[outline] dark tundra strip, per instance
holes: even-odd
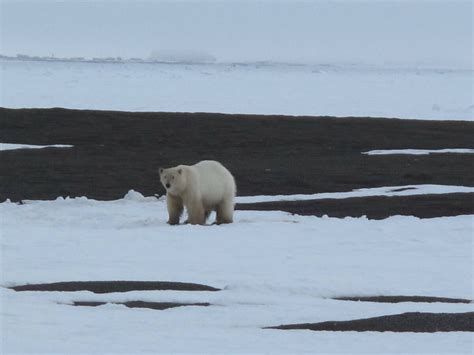
[[[205,307],[210,306],[210,303],[185,303],[163,302],[150,302],[140,301],[118,302],[109,302],[81,301],[77,301],[72,304],[75,306],[84,306],[95,307],[103,305],[110,303],[113,304],[117,304],[124,305],[129,308],[145,308],[157,310],[165,310],[171,308],[186,306],[203,306]]]
[[[105,293],[154,290],[165,290],[188,291],[220,291],[220,289],[205,285],[190,283],[169,282],[159,281],[76,281],[74,282],[63,282],[44,284],[32,284],[15,286],[10,288],[16,291],[90,291],[94,293]]]
[[[418,296],[365,296],[361,297],[353,296],[351,297],[339,297],[333,298],[334,300],[351,301],[371,302],[386,303],[416,302],[425,303],[472,303],[472,301],[467,299],[449,298],[440,297]]]
[[[371,318],[346,321],[332,321],[317,323],[296,324],[282,325],[274,327],[268,327],[263,329],[298,330],[296,329],[319,331],[374,331],[383,332],[387,331],[394,332],[450,332],[457,331],[474,332],[474,312],[460,313],[429,313],[412,312],[395,315],[391,315]]]
[[[179,164],[193,164],[205,158],[222,162],[234,174],[240,196],[305,194],[348,191],[359,188],[427,184],[474,186],[474,154],[386,155],[368,155],[360,153],[376,149],[421,149],[474,148],[474,121],[440,121],[370,118],[306,117],[201,113],[129,112],[56,109],[12,109],[0,108],[0,142],[47,145],[52,144],[69,144],[75,146],[67,149],[46,148],[0,151],[1,166],[0,202],[8,198],[15,202],[26,199],[55,199],[59,196],[81,196],[101,200],[112,200],[121,198],[132,188],[148,197],[165,192],[158,182],[157,170],[158,166],[175,166]],[[187,139],[176,139],[177,132]],[[428,203],[435,212],[438,206]]]

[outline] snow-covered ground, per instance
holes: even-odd
[[[471,353],[473,344],[472,333],[377,333],[289,331],[263,330],[262,327],[281,324],[353,319],[412,311],[443,312],[473,312],[474,304],[434,304],[412,303],[387,304],[335,301],[330,297],[354,295],[418,295],[473,298],[472,239],[472,216],[464,216],[423,219],[395,216],[379,221],[356,218],[342,219],[292,215],[280,212],[237,211],[234,224],[222,226],[167,226],[166,202],[131,191],[121,200],[104,202],[81,198],[46,201],[27,201],[22,205],[7,202],[0,204],[0,215],[2,219],[1,248],[2,286],[47,282],[83,280],[157,280],[201,283],[224,289],[219,292],[196,292],[156,291],[120,293],[99,295],[88,292],[17,292],[1,289],[2,352],[92,353],[183,352],[223,353],[368,352],[402,352]],[[113,301],[142,300],[154,301],[211,302],[211,307],[184,307],[160,311],[145,309],[131,309],[118,305],[108,305],[95,308],[70,306],[71,301]]]
[[[400,149],[378,150],[374,150],[363,152],[363,154],[372,155],[385,155],[397,154],[420,155],[426,155],[436,153],[436,154],[443,153],[448,153],[467,154],[474,153],[474,149],[454,149],[448,148],[450,149],[437,149],[433,150],[419,149]]]
[[[222,226],[167,226],[166,202],[130,191],[122,200],[104,202],[82,198],[0,203],[0,287],[0,353],[138,353],[147,352],[222,353],[473,353],[473,333],[407,333],[282,331],[261,329],[281,324],[353,319],[415,311],[426,312],[473,312],[474,304],[412,303],[387,304],[331,300],[336,296],[403,295],[435,296],[473,299],[473,215],[424,219],[396,216],[381,220],[301,216],[275,211],[236,211],[234,224]],[[446,120],[473,120],[472,2],[468,0],[438,1],[229,1],[72,1],[2,0],[0,54],[58,57],[132,57],[174,61],[178,63],[101,63],[0,60],[0,106],[14,108],[56,107],[110,110],[389,117]],[[81,280],[129,280],[195,282],[224,289],[218,292],[137,291],[99,295],[87,292],[15,292],[5,287],[21,284]],[[308,195],[238,197],[238,202],[470,192],[473,187],[416,185],[361,189],[350,192]],[[111,304],[94,308],[70,306],[73,301],[117,301],[210,302],[211,307],[184,307],[165,310],[133,309]],[[1,150],[26,147],[1,145]]]
[[[59,107],[85,109],[140,111],[205,112],[262,114],[357,116],[388,117],[451,120],[472,120],[474,113],[474,106],[472,100],[472,87],[474,72],[470,70],[438,69],[426,69],[348,65],[321,64],[317,65],[265,64],[195,64],[83,63],[19,61],[1,60],[2,77],[0,106],[13,108],[36,107]]]
[[[241,196],[236,198],[236,201],[240,203],[254,203],[259,202],[282,201],[307,200],[320,199],[341,199],[357,197],[384,196],[404,196],[430,194],[466,193],[474,192],[474,187],[462,186],[436,185],[432,184],[421,184],[417,185],[391,186],[387,187],[365,188],[357,189],[347,192],[336,192],[309,194],[287,195],[257,196]]]
[[[39,149],[52,147],[55,148],[67,148],[74,147],[71,145],[62,145],[58,144],[54,145],[36,145],[18,144],[4,143],[0,143],[0,151],[10,150],[25,149]]]
[[[474,114],[473,91],[472,0],[379,1],[325,0],[312,1],[302,0],[257,1],[237,0],[226,2],[199,0],[167,1],[72,1],[3,0],[2,5],[2,42],[0,54],[13,57],[19,54],[43,57],[136,59],[172,61],[176,64],[30,62],[26,61],[1,61],[0,106],[15,108],[26,107],[60,107],[86,109],[141,111],[207,112],[302,115],[365,116],[450,120],[472,120]],[[203,61],[213,61],[213,64],[196,64]]]

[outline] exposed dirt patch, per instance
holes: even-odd
[[[16,291],[61,291],[65,292],[84,291],[89,291],[95,293],[106,293],[121,292],[138,291],[161,290],[192,291],[220,291],[220,289],[205,285],[190,283],[169,282],[157,281],[76,281],[74,282],[63,282],[43,284],[32,284],[15,286],[10,288]]]
[[[349,191],[358,188],[420,184],[424,183],[473,186],[474,176],[474,154],[433,154],[424,156],[402,155],[369,156],[361,153],[372,149],[420,149],[473,148],[474,122],[460,121],[430,121],[369,118],[302,117],[250,115],[232,115],[201,113],[145,113],[52,109],[0,109],[0,143],[46,144],[72,144],[74,148],[60,149],[51,148],[0,152],[1,173],[0,190],[0,201],[9,198],[13,201],[25,199],[54,199],[59,196],[84,196],[101,200],[120,199],[132,188],[148,196],[164,193],[159,183],[157,169],[180,164],[191,164],[204,159],[220,160],[236,177],[239,195],[307,194],[321,192]]]
[[[82,301],[77,301],[72,304],[75,306],[84,306],[95,307],[108,304],[116,304],[123,305],[129,308],[145,308],[157,310],[165,310],[171,308],[181,307],[186,306],[202,306],[206,307],[212,305],[209,303],[185,303],[163,302],[152,302],[140,301],[118,302],[104,302]]]
[[[392,196],[358,197],[342,199],[324,199],[297,201],[284,201],[253,203],[241,203],[236,205],[236,210],[278,210],[288,212],[293,214],[321,216],[326,215],[333,217],[360,217],[365,215],[370,219],[381,219],[396,215],[408,215],[423,218],[427,218],[470,214],[474,214],[474,193],[455,193],[451,194],[439,194],[404,196]]]
[[[339,297],[333,298],[334,300],[353,301],[369,302],[388,303],[416,302],[425,303],[471,303],[474,301],[466,299],[450,298],[440,297],[418,296],[367,296],[361,297],[353,296],[351,297]]]
[[[413,187],[408,187],[404,188],[394,189],[390,190],[390,192],[399,192],[411,190],[415,190],[417,188]]]
[[[474,332],[474,312],[460,313],[428,313],[412,312],[400,314],[346,321],[332,321],[317,323],[295,324],[276,326],[278,327],[268,327],[263,329],[275,329],[288,330],[303,329],[317,331],[372,331],[383,332],[387,331],[394,332],[450,332],[457,331]]]

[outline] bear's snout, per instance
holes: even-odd
[[[167,187],[165,188],[170,188],[170,184],[168,183],[167,182],[165,186]]]

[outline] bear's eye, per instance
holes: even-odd
[[[171,179],[174,180],[175,178],[173,175]]]

